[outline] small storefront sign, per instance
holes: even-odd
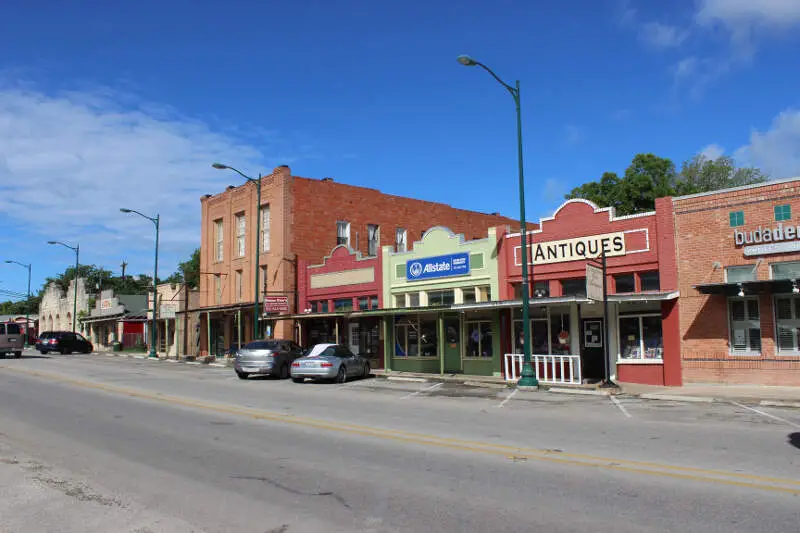
[[[176,313],[178,309],[178,302],[169,302],[167,303],[162,303],[159,308],[159,317],[165,319],[172,318],[176,318]]]
[[[289,296],[265,296],[263,305],[265,313],[284,312],[289,312]]]
[[[586,268],[586,293],[588,298],[595,301],[603,301],[603,276],[602,269],[596,266],[587,263]]]
[[[111,308],[113,304],[112,299],[108,298],[100,300],[99,305],[99,309],[104,310],[109,309]]]
[[[407,280],[412,281],[422,280],[464,275],[469,274],[470,270],[470,261],[468,253],[457,253],[445,255],[409,260],[406,264],[406,268]]]

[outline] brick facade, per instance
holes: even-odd
[[[774,228],[779,222],[786,226],[797,226],[800,213],[800,180],[795,179],[683,197],[673,199],[681,305],[680,320],[683,375],[686,382],[742,383],[772,385],[800,385],[800,354],[779,352],[776,345],[777,332],[774,317],[774,289],[768,286],[745,295],[758,298],[761,345],[760,354],[736,355],[731,354],[728,305],[730,299],[738,296],[734,289],[728,294],[702,294],[694,286],[725,282],[725,267],[753,265],[757,280],[769,280],[771,276],[770,264],[800,260],[800,251],[749,256],[744,255],[743,247],[734,243],[734,230],[752,230],[759,227]],[[776,222],[775,205],[790,205],[791,219]],[[732,227],[731,212],[743,213],[743,225]]]
[[[291,314],[300,310],[297,299],[297,270],[299,260],[317,264],[337,245],[336,221],[350,222],[351,248],[366,255],[368,245],[367,224],[377,224],[380,228],[380,245],[394,244],[396,227],[406,228],[409,245],[431,226],[442,225],[468,237],[485,235],[487,228],[507,224],[514,225],[514,220],[495,214],[486,214],[457,209],[444,204],[384,194],[377,190],[338,183],[328,178],[320,180],[292,176],[289,167],[281,166],[262,178],[262,206],[270,205],[270,249],[261,253],[258,266],[266,268],[267,280],[261,280],[262,290],[269,294],[289,295]],[[255,224],[251,215],[256,212],[256,188],[250,183],[243,184],[231,174],[232,181],[238,184],[216,195],[209,195],[201,199],[201,248],[200,307],[213,309],[212,320],[217,316],[224,322],[218,325],[227,345],[233,334],[232,317],[241,309],[242,332],[245,339],[252,338],[252,304],[254,297],[253,257],[256,243]],[[245,253],[238,258],[235,223],[237,214],[245,215]],[[274,325],[275,337],[294,338],[294,323],[289,320],[277,320]],[[215,223],[218,219],[223,223],[223,254],[221,262],[215,259]],[[207,338],[213,334],[201,334],[201,354],[207,350]],[[216,294],[216,275],[219,280],[221,295]],[[209,327],[202,318],[201,330]],[[243,287],[238,290],[239,278]]]

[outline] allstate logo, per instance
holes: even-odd
[[[409,272],[411,276],[415,278],[420,276],[421,275],[423,271],[423,267],[421,263],[419,262],[414,262],[410,265],[409,270]]]

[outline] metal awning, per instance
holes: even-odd
[[[453,305],[451,310],[458,311],[496,309],[522,307],[522,300],[506,300],[504,301],[494,301]],[[529,306],[555,305],[559,305],[567,303],[589,303],[592,301],[583,296],[560,296],[554,297],[529,298]]]
[[[269,319],[307,319],[324,318],[343,317],[349,314],[348,312],[342,312],[311,313],[289,314],[270,316]]]
[[[742,292],[746,295],[752,295],[766,292],[775,293],[782,293],[791,292],[795,286],[793,280],[787,279],[779,279],[777,280],[765,280],[719,283],[700,284],[692,286],[702,294],[735,296]]]
[[[679,296],[679,291],[666,291],[662,292],[658,291],[654,291],[650,292],[633,293],[615,294],[609,294],[608,297],[609,302],[639,302],[662,301],[677,299]]]

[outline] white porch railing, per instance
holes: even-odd
[[[581,384],[581,364],[579,355],[535,355],[530,356],[537,380],[544,383],[557,384]],[[523,358],[523,354],[505,354],[504,360],[506,381],[517,381],[521,373]]]

